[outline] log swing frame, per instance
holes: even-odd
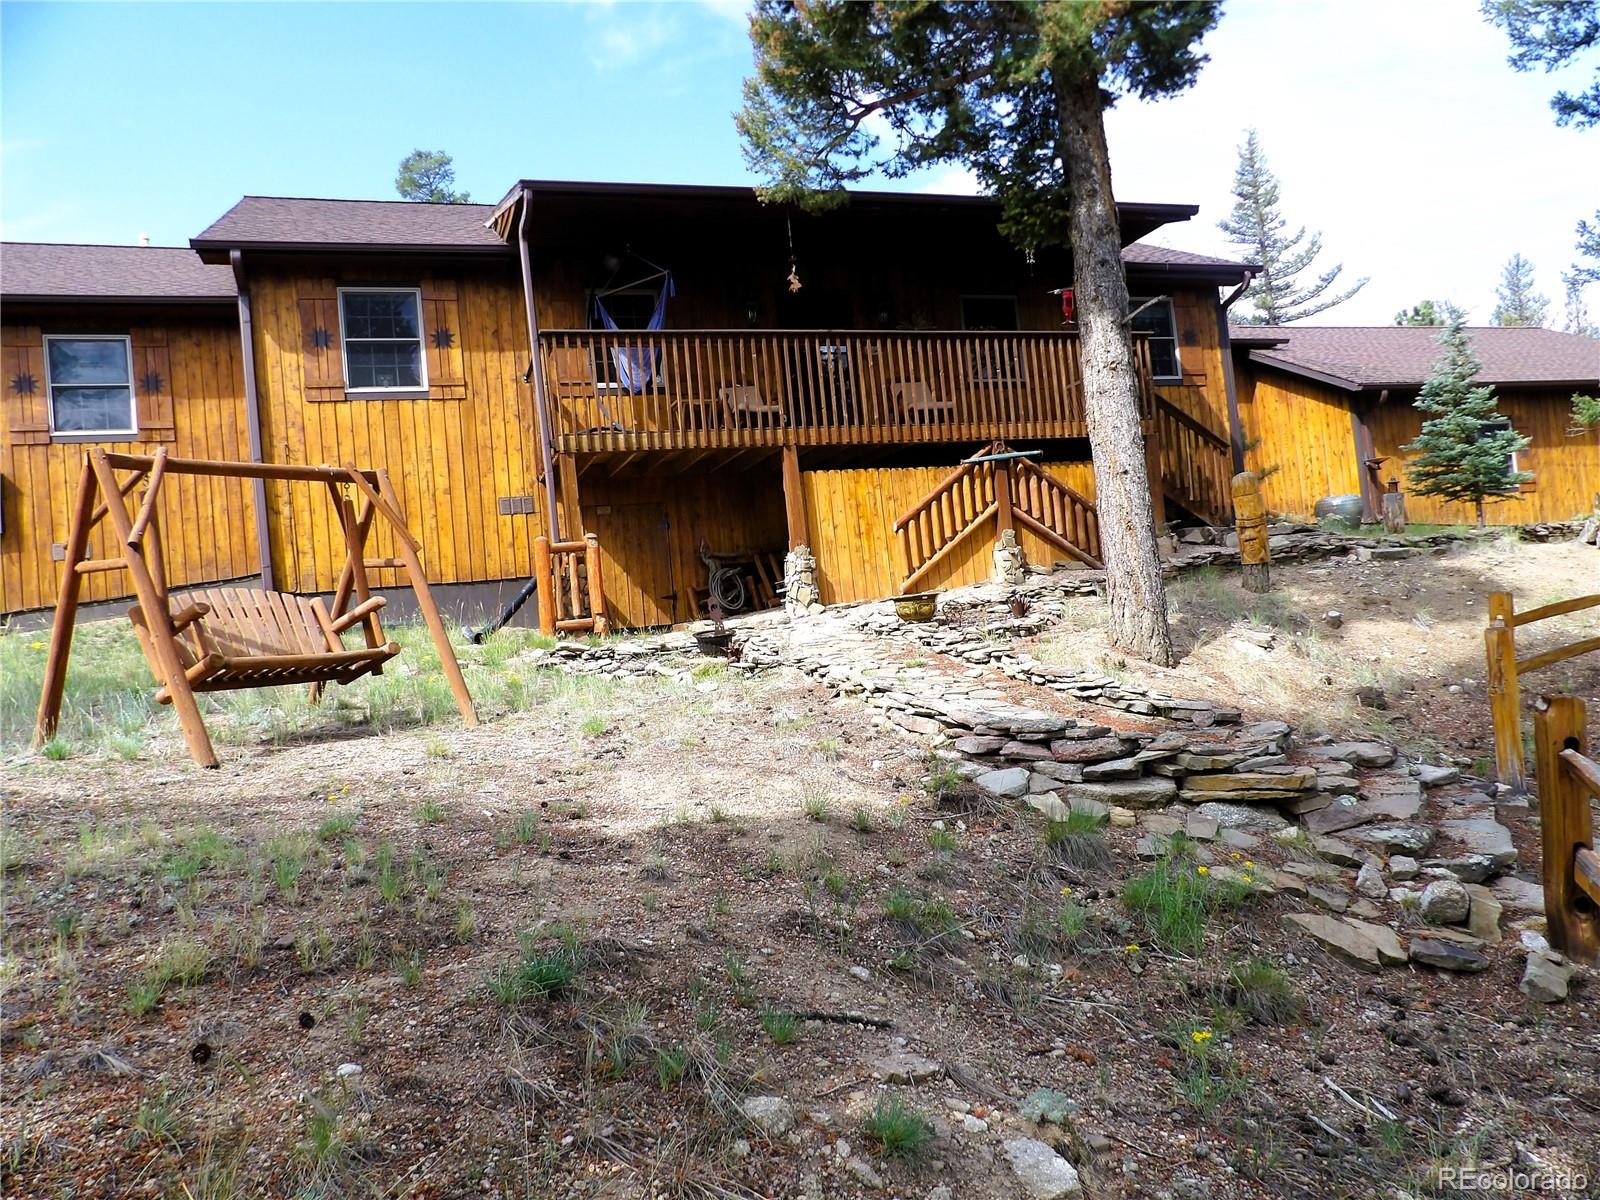
[[[153,457],[93,450],[86,454],[75,500],[35,731],[35,745],[43,745],[57,730],[83,576],[102,571],[127,570],[138,603],[128,611],[158,687],[157,701],[173,705],[191,756],[204,767],[219,765],[196,699],[196,693],[308,683],[315,703],[328,683],[348,683],[366,674],[382,674],[382,664],[400,652],[399,644],[385,640],[378,614],[387,601],[370,593],[368,569],[401,569],[407,578],[465,725],[477,726],[478,716],[421,563],[419,544],[407,528],[393,486],[382,469],[171,458],[163,447]],[[332,602],[260,589],[200,588],[174,598],[168,592],[160,525],[160,492],[167,478],[180,475],[247,480],[323,483],[329,491],[347,551]],[[379,516],[390,526],[398,552],[395,558],[368,559],[365,544]],[[89,559],[90,533],[108,517],[118,546],[115,555]],[[347,650],[341,634],[359,624],[366,645]],[[127,500],[143,482],[144,490],[137,512],[130,512]]]

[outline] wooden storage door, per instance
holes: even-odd
[[[672,625],[676,598],[669,541],[671,529],[662,503],[634,503],[630,504],[584,506],[583,513],[585,529],[599,537],[607,615],[614,629]]]

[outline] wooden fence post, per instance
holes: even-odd
[[[590,608],[594,623],[593,632],[602,637],[608,632],[608,621],[606,616],[600,552],[598,535],[588,531],[584,536],[586,568]]]
[[[1524,794],[1526,790],[1520,717],[1520,687],[1516,665],[1514,600],[1510,593],[1496,592],[1488,595],[1489,627],[1485,630],[1487,685],[1493,731],[1497,778],[1516,794]]]
[[[537,535],[534,542],[534,573],[536,584],[539,625],[541,636],[553,638],[556,632],[556,619],[552,554],[550,539],[544,535]]]
[[[1264,504],[1260,494],[1260,478],[1247,470],[1235,475],[1231,483],[1244,587],[1251,592],[1262,593],[1270,591],[1270,556]]]
[[[1593,962],[1600,957],[1600,918],[1595,903],[1576,880],[1578,850],[1594,848],[1588,789],[1561,757],[1564,749],[1583,754],[1586,717],[1584,702],[1574,697],[1552,698],[1535,716],[1536,761],[1542,832],[1543,885],[1548,939],[1554,948],[1580,961]]]
[[[1382,519],[1386,532],[1396,534],[1404,533],[1407,522],[1404,494],[1400,491],[1398,479],[1391,479],[1382,498]]]

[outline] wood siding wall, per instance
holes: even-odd
[[[251,280],[264,458],[276,462],[347,464],[388,469],[411,530],[422,542],[424,563],[431,581],[450,583],[524,577],[532,570],[532,541],[543,524],[536,423],[530,387],[520,381],[528,365],[528,341],[520,285],[509,269],[423,275],[414,264],[407,273],[388,268],[347,268],[335,276],[304,273],[259,274]],[[431,392],[427,399],[347,399],[320,362],[307,321],[338,321],[331,297],[338,285],[379,283],[423,288]],[[269,484],[272,551],[280,589],[307,592],[332,588],[345,555],[342,540],[325,488]],[[500,498],[531,498],[519,513],[501,514]],[[449,331],[447,356],[434,349],[432,333]],[[397,585],[400,572],[378,571],[374,584]],[[387,534],[379,532],[374,554],[392,554]]]
[[[932,491],[949,472],[948,466],[809,471],[802,474],[807,519],[824,604],[885,598],[899,592],[902,573],[894,522]],[[945,589],[980,582],[991,577],[994,534],[992,522],[972,532],[920,586],[922,590]],[[1092,500],[1094,496],[1093,468],[1089,462],[1043,464],[1046,471]],[[1030,563],[1053,563],[1064,556],[1026,530],[1019,530],[1019,540]]]
[[[54,316],[44,324],[8,324],[3,328],[6,410],[0,425],[4,531],[0,538],[0,611],[13,612],[54,606],[61,580],[61,564],[52,558],[51,546],[68,540],[70,513],[86,451],[93,447],[147,455],[164,446],[175,457],[248,458],[238,324],[231,306],[213,316],[140,314],[140,326],[131,329],[126,318],[103,312],[77,317]],[[42,338],[44,333],[115,333],[133,336],[140,439],[115,442],[50,441],[48,432]],[[173,587],[253,575],[258,569],[254,506],[247,482],[175,476],[164,485],[161,521],[169,582]],[[118,599],[133,594],[126,572],[89,574],[83,581],[84,602]],[[92,537],[90,557],[111,557],[109,522]],[[24,396],[16,388],[20,376],[34,380],[34,390]],[[161,387],[152,391],[146,385],[149,376],[161,376]]]
[[[1534,479],[1512,498],[1487,504],[1486,520],[1493,525],[1570,519],[1590,512],[1600,488],[1600,429],[1576,432],[1571,429],[1571,391],[1499,391],[1498,408],[1517,431],[1533,439],[1531,447],[1520,457],[1519,466],[1534,473]],[[1381,471],[1384,481],[1397,476],[1406,495],[1407,519],[1419,523],[1468,524],[1476,520],[1473,506],[1416,495],[1409,492],[1405,464],[1412,456],[1399,449],[1419,434],[1423,415],[1412,405],[1410,396],[1391,396],[1388,402],[1376,408],[1371,420],[1376,453],[1386,458]]]
[[[1224,440],[1229,437],[1228,403],[1218,320],[1218,302],[1216,288],[1180,289],[1139,281],[1130,281],[1130,291],[1138,295],[1168,295],[1172,297],[1182,373],[1182,383],[1156,382],[1155,392]]]
[[[1241,370],[1238,375],[1240,417],[1246,443],[1246,469],[1265,474],[1261,491],[1268,512],[1310,520],[1316,501],[1326,496],[1359,493],[1360,487],[1350,405],[1351,393],[1292,375]]]

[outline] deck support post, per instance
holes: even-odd
[[[562,453],[557,456],[556,463],[559,481],[561,513],[561,528],[565,530],[569,539],[576,540],[582,538],[584,529],[581,507],[578,472],[574,455],[570,453]]]
[[[1162,480],[1161,447],[1152,422],[1150,430],[1145,436],[1145,457],[1153,520],[1158,536],[1166,522],[1165,495]]]
[[[598,636],[605,636],[609,631],[608,621],[605,612],[605,605],[600,548],[597,534],[588,531],[584,536],[586,573],[587,577],[590,609],[594,624],[593,632]]]
[[[802,476],[799,463],[797,446],[785,444],[781,452],[781,467],[787,529],[790,550],[800,546],[809,546],[810,540],[804,500]]]

